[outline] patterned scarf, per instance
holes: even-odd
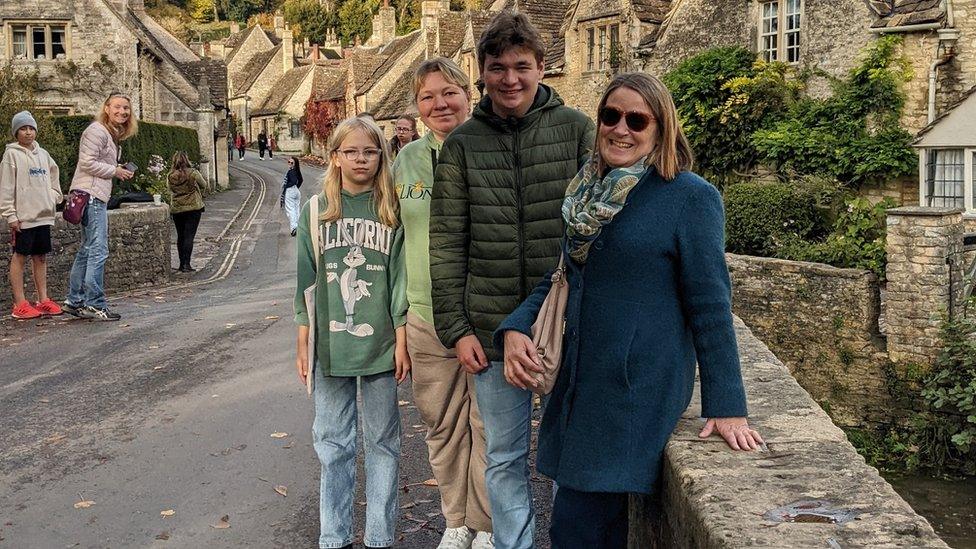
[[[602,230],[625,205],[628,194],[637,184],[648,168],[643,160],[629,167],[612,169],[602,179],[598,173],[599,159],[595,153],[574,178],[568,187],[562,207],[563,218],[567,225],[566,233],[568,240],[570,257],[580,264],[585,264],[591,244],[600,234]]]

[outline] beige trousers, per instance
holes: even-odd
[[[415,403],[428,430],[426,438],[431,466],[440,491],[442,508],[447,527],[456,528],[463,525],[477,531],[491,532],[492,528],[485,479],[486,458],[484,426],[478,410],[473,376],[461,368],[453,351],[444,347],[438,339],[433,327],[412,313],[407,314],[407,339],[408,351],[412,364],[412,383]]]

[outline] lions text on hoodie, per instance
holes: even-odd
[[[36,142],[29,148],[13,142],[7,145],[0,163],[0,216],[10,223],[19,221],[22,229],[54,224],[56,205],[62,201],[63,197],[60,187],[58,166],[46,151]]]

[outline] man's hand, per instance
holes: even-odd
[[[504,335],[504,372],[506,381],[510,384],[524,390],[538,387],[539,383],[534,374],[544,372],[536,348],[531,339],[522,333],[514,330],[507,330]]]
[[[471,334],[463,337],[458,340],[455,345],[455,352],[459,362],[466,372],[472,374],[476,374],[488,367],[488,362],[485,353],[481,344],[475,335]]]
[[[9,228],[13,231],[17,231],[19,232],[21,228],[21,223],[18,219],[18,221],[8,222],[8,224]]]

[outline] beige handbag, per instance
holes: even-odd
[[[531,327],[532,339],[545,372],[535,374],[535,378],[538,382],[538,386],[531,388],[532,392],[541,395],[546,395],[552,391],[561,366],[562,347],[565,323],[565,313],[568,299],[569,287],[566,280],[566,269],[564,261],[564,254],[561,253],[559,263],[551,278],[552,284],[535,321]]]
[[[316,355],[316,313],[315,309],[317,281],[304,290],[304,299],[309,321],[309,331],[307,349],[308,370],[306,380],[307,393],[311,395],[314,390],[314,375]],[[313,195],[309,203],[309,222],[316,269],[316,281],[318,276],[320,250],[319,249],[319,227],[318,210],[319,202],[318,195]]]

